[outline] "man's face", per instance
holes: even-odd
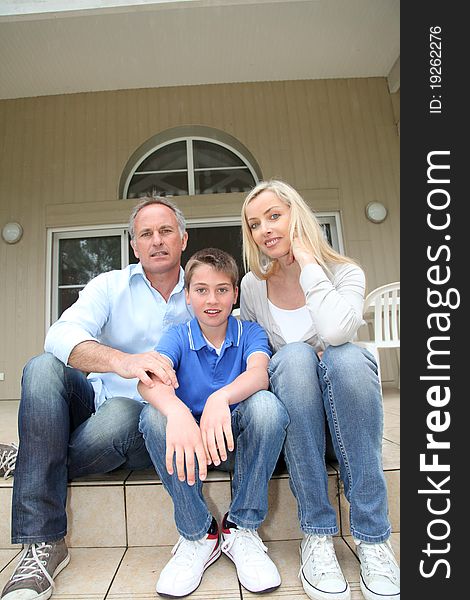
[[[136,216],[134,223],[134,232],[135,236],[131,243],[135,255],[140,261],[147,276],[162,274],[169,272],[179,267],[182,252],[186,247],[188,236],[186,232],[181,237],[175,213],[167,206],[160,204],[151,204],[141,209]]]

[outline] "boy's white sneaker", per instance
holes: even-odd
[[[229,521],[225,515],[222,527],[222,552],[230,558],[235,564],[239,581],[248,591],[256,593],[269,592],[279,587],[281,583],[281,578],[275,565],[267,554],[267,549],[256,531],[237,527],[237,525]]]
[[[200,583],[205,570],[221,556],[217,523],[214,518],[207,534],[201,540],[191,541],[186,539],[181,536],[172,550],[173,556],[162,571],[156,585],[156,590],[159,595],[172,598],[180,598],[189,594],[196,590]]]
[[[334,548],[332,536],[327,535],[307,534],[300,544],[301,566],[299,574],[305,593],[313,600],[350,600],[350,587],[343,574],[337,559]]]
[[[381,543],[367,543],[354,538],[361,564],[361,573],[360,584],[363,595],[366,600],[400,600],[400,570],[389,541]]]

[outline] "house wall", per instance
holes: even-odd
[[[13,219],[24,227],[24,238],[12,247],[0,241],[0,269],[2,276],[0,323],[1,330],[0,371],[5,373],[5,380],[0,382],[0,399],[18,398],[22,366],[32,356],[41,352],[45,333],[47,227],[126,222],[133,201],[118,200],[118,183],[129,156],[152,135],[171,127],[194,124],[210,126],[231,134],[249,149],[258,162],[265,178],[276,177],[291,182],[317,210],[340,210],[346,253],[355,258],[365,268],[369,291],[381,284],[399,279],[399,139],[396,125],[397,103],[391,99],[385,78],[272,82],[178,87],[64,95],[0,101],[0,137],[2,144],[0,163],[0,226]],[[239,213],[243,194],[185,198],[178,200],[188,217]],[[384,223],[375,226],[365,218],[364,207],[370,200],[379,200],[387,206],[390,214]]]

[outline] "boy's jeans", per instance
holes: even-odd
[[[141,434],[138,429],[138,423],[143,404],[128,398],[113,398],[108,400],[94,413],[94,390],[83,373],[75,369],[66,367],[51,354],[46,353],[31,359],[24,369],[22,384],[22,394],[19,411],[19,450],[15,469],[12,508],[12,543],[28,543],[46,541],[55,541],[65,536],[67,531],[66,506],[67,485],[68,479],[96,473],[108,472],[119,467],[134,469],[151,467],[151,463]]]
[[[338,459],[346,496],[350,504],[350,529],[353,536],[367,542],[383,542],[390,536],[390,526],[387,516],[387,490],[382,468],[382,447],[383,413],[381,391],[375,360],[369,352],[351,343],[328,347],[320,360],[312,347],[305,343],[297,342],[285,345],[272,357],[269,366],[271,388],[287,410],[290,420],[284,450],[284,454],[290,477],[290,485],[298,503],[299,520],[302,531],[308,534],[334,534],[338,531],[335,512],[328,498],[328,480],[325,464],[325,420],[328,424],[335,452]]]
[[[286,428],[289,421],[287,412],[279,401],[270,391],[260,391],[240,403],[232,413],[232,430],[235,441],[235,463],[232,486],[232,499],[228,519],[241,527],[256,530],[266,517],[268,506],[268,484],[277,462],[285,438]],[[165,465],[166,443],[166,418],[151,405],[146,405],[141,414],[140,426],[149,454],[164,485],[173,500],[176,526],[180,535],[189,540],[197,540],[203,538],[210,526],[212,519],[202,493],[203,484],[198,477],[198,471],[196,467],[196,483],[192,486],[178,480],[176,473],[169,475]]]

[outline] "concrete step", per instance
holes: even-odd
[[[67,538],[68,545],[73,548],[122,548],[164,546],[174,544],[178,536],[173,520],[173,509],[171,501],[154,471],[150,470],[133,472],[120,470],[109,474],[79,479],[70,483],[67,506],[69,531]],[[384,392],[385,426],[383,446],[383,464],[388,487],[390,520],[394,534],[400,532],[400,481],[399,414],[398,391]],[[269,511],[267,519],[260,529],[260,536],[266,541],[299,540],[301,535],[298,523],[296,502],[291,492],[287,472],[272,477],[269,488]],[[204,486],[204,492],[213,513],[219,521],[228,508],[231,496],[230,474],[211,471]],[[333,464],[328,467],[329,494],[332,505],[336,508],[341,537],[349,535],[349,508],[340,479],[337,465]],[[10,516],[13,479],[0,480],[0,549],[15,550],[10,541]],[[0,441],[8,442],[17,440],[16,420],[18,401],[0,401]]]

